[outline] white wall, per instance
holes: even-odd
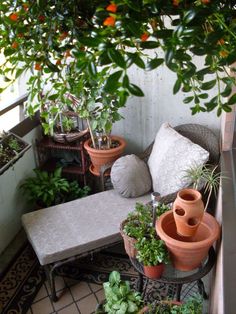
[[[19,187],[25,177],[32,175],[32,169],[36,167],[34,151],[34,139],[40,135],[40,128],[38,128],[33,130],[29,133],[23,138],[27,143],[32,143],[32,147],[28,150],[25,153],[17,162],[0,176],[0,254],[7,246],[13,239],[19,231],[21,227],[21,218],[22,214],[31,209],[30,208],[26,201],[25,197],[22,196],[22,191],[19,190]]]
[[[149,72],[145,72],[135,67],[134,66],[130,72],[131,82],[141,87],[145,94],[145,97],[131,97],[127,102],[126,107],[122,111],[124,119],[114,124],[113,130],[113,134],[124,136],[128,143],[128,147],[127,152],[139,152],[146,148],[154,139],[156,133],[163,122],[168,122],[173,126],[186,123],[200,123],[216,131],[217,135],[219,134],[220,126],[220,118],[217,117],[215,112],[209,113],[201,113],[193,116],[191,115],[190,104],[184,104],[183,102],[184,94],[180,92],[176,95],[173,95],[172,91],[175,80],[175,74],[164,66],[161,66],[158,70],[154,70]]]

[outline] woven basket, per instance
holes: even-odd
[[[66,133],[54,133],[53,136],[54,141],[61,143],[70,143],[76,141],[82,137],[86,134],[88,133],[88,129],[87,129],[80,131],[76,132]]]
[[[129,236],[123,232],[124,225],[126,224],[127,220],[127,219],[123,221],[120,226],[120,231],[122,238],[123,236],[125,250],[128,256],[132,258],[135,258],[137,254],[137,249],[135,247],[135,243],[137,243],[137,241],[136,239]]]

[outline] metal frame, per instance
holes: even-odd
[[[189,283],[191,282],[198,281],[197,282],[199,293],[203,296],[204,300],[208,298],[207,294],[205,290],[204,284],[201,278],[208,274],[214,265],[216,260],[216,255],[215,251],[213,247],[211,247],[208,253],[208,258],[205,264],[200,266],[198,269],[198,271],[193,274],[189,275],[185,272],[187,275],[183,277],[162,277],[158,279],[150,279],[146,277],[144,273],[142,264],[139,262],[134,258],[130,258],[130,260],[134,268],[135,268],[139,275],[138,287],[138,291],[143,294],[143,297],[145,295],[146,291],[146,289],[144,289],[144,278],[147,280],[155,280],[161,283],[168,284],[172,284],[176,286],[177,291],[176,296],[176,300],[180,302],[181,295],[181,291],[183,284]]]
[[[48,280],[51,291],[51,300],[54,302],[58,301],[58,297],[56,293],[56,287],[55,283],[56,269],[64,265],[75,261],[81,258],[86,256],[91,255],[109,247],[117,244],[121,242],[122,242],[122,240],[118,240],[118,241],[111,243],[89,251],[85,252],[82,253],[66,259],[52,263],[45,265],[43,265],[44,270],[46,274],[47,280]]]

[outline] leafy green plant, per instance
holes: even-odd
[[[62,130],[66,133],[72,132],[70,131],[73,130],[74,128],[74,122],[71,118],[64,116],[62,119]]]
[[[16,138],[10,138],[8,142],[8,145],[13,151],[18,152],[22,149],[18,142]]]
[[[66,179],[61,177],[62,168],[57,168],[53,173],[49,173],[45,171],[42,171],[38,169],[34,169],[35,177],[30,177],[24,180],[24,183],[20,186],[23,190],[29,201],[39,204],[40,206],[47,207],[57,204],[62,203],[64,199],[65,194],[69,191],[69,183]]]
[[[27,197],[29,201],[39,205],[43,207],[47,207],[69,201],[86,196],[90,191],[90,187],[86,186],[81,189],[77,181],[70,182],[65,178],[61,177],[62,168],[58,168],[53,172],[51,173],[37,169],[34,169],[35,177],[26,178],[21,186],[21,188]]]
[[[134,211],[128,214],[127,220],[125,224],[123,229],[124,233],[133,238],[138,239],[142,238],[146,235],[155,235],[155,228],[153,228],[152,224],[153,220],[152,215],[152,208],[150,204],[145,205],[140,203],[136,203]],[[158,217],[169,209],[170,208],[166,205],[159,203],[156,209],[157,218]]]
[[[142,305],[142,299],[140,293],[132,290],[131,291],[130,282],[121,280],[120,273],[116,271],[112,271],[109,276],[109,281],[104,283],[103,285],[105,296],[105,304],[103,305],[103,309],[105,313],[114,314],[118,314],[137,313],[140,309]],[[103,313],[101,312],[95,312],[98,313]]]
[[[157,239],[154,237],[143,237],[145,238],[140,238],[135,245],[138,251],[136,257],[143,265],[148,266],[155,266],[162,263],[167,264],[169,263],[169,254],[166,246],[164,241],[159,239]]]
[[[148,310],[144,313],[149,314],[202,314],[202,310],[203,300],[201,296],[197,294],[197,295],[190,297],[184,302],[178,305],[171,301],[166,300],[162,301],[155,302],[152,304],[148,306]]]
[[[92,189],[88,186],[84,186],[82,189],[79,185],[77,181],[71,181],[73,182],[69,182],[69,185],[68,192],[65,196],[65,200],[66,202],[70,201],[87,196],[91,190]]]

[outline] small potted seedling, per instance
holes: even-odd
[[[150,236],[152,237],[146,237],[139,239],[135,245],[137,249],[137,255],[136,257],[141,264],[142,262],[143,266],[144,274],[148,277],[152,279],[157,279],[161,277],[164,270],[164,264],[168,264],[169,262],[169,254],[164,241],[156,238],[157,237]]]

